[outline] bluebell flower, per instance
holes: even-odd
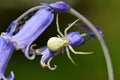
[[[0,80],[2,79],[5,80],[13,80],[14,79],[14,75],[13,71],[11,71],[9,76],[8,77],[8,78],[5,77],[4,74],[5,76],[5,71],[7,67],[9,61],[11,57],[14,50],[14,46],[12,42],[9,40],[12,35],[11,33],[6,33],[8,32],[1,34],[0,39]]]
[[[38,35],[39,37],[52,22],[54,18],[54,16],[53,12],[56,11],[60,12],[65,11],[70,7],[64,2],[60,2],[62,1],[50,4],[44,4],[44,6],[37,11],[29,20],[28,19],[24,25],[22,25],[22,26],[18,33],[17,33],[13,36],[11,37],[11,41],[14,42],[14,45],[16,49],[22,49],[22,50],[27,58],[32,60],[33,59],[35,58],[35,54],[34,53],[31,57],[29,54],[29,48],[30,46],[33,42],[34,41],[38,38]]]
[[[49,4],[35,7],[29,10],[22,15],[17,19],[13,21],[7,29],[6,32],[1,34],[0,39],[0,79],[7,80],[12,80],[14,79],[14,75],[13,71],[11,71],[9,76],[7,78],[4,76],[6,68],[14,50],[14,46],[17,49],[22,49],[25,54],[25,56],[29,59],[34,59],[35,55],[33,54],[30,58],[29,53],[29,47],[34,40],[51,24],[54,18],[54,14],[53,13],[55,10],[57,12],[61,11],[59,12],[66,11],[68,8],[68,4],[66,8],[66,3],[62,2],[56,2],[58,3]],[[34,11],[35,11],[38,10],[25,24],[19,27],[18,24],[25,16]],[[58,5],[60,6],[57,6]]]
[[[13,42],[10,41],[11,36],[12,37],[15,30],[15,29],[17,22],[15,21],[13,21],[9,26],[6,31],[7,32],[1,33],[0,40],[0,80],[2,79],[3,80],[14,80],[14,75],[13,71],[11,71],[9,76],[7,78],[4,76],[5,74],[6,69],[9,61],[12,55],[14,50],[14,46]]]
[[[17,49],[22,49],[22,50],[27,58],[31,60],[35,58],[36,53],[42,55],[41,61],[40,62],[42,67],[47,67],[52,70],[53,70],[57,67],[55,64],[53,68],[50,66],[50,62],[56,55],[60,54],[65,51],[66,51],[69,59],[75,64],[75,63],[72,59],[69,53],[69,48],[73,53],[78,54],[90,54],[90,52],[78,52],[74,51],[73,46],[80,46],[91,38],[98,38],[99,41],[102,46],[107,64],[109,79],[110,80],[115,80],[112,78],[114,78],[111,60],[109,54],[108,50],[104,41],[103,37],[101,36],[102,32],[100,28],[96,27],[93,26],[91,22],[90,22],[82,15],[71,7],[66,3],[62,1],[60,1],[50,4],[42,4],[42,6],[37,6],[33,8],[32,8],[26,12],[13,22],[8,28],[5,33],[0,36],[0,58],[0,79],[7,80],[12,80],[14,79],[14,75],[12,71],[11,72],[8,78],[5,78],[4,73],[5,75],[5,70],[7,66],[9,59],[11,58],[14,47]],[[55,44],[51,44],[50,42],[49,46],[47,42],[47,46],[43,49],[37,49],[35,50],[31,48],[30,50],[30,45],[38,38],[52,22],[54,18],[54,12],[67,12],[75,16],[84,22],[86,25],[76,25],[82,27],[86,30],[86,32],[85,34],[81,34],[78,32],[72,32],[68,34],[67,35],[67,31],[68,29],[65,30],[65,34],[64,35],[59,31],[59,27],[58,29],[58,33],[61,34],[56,37],[51,38],[47,41],[49,42],[56,41]],[[30,19],[26,20],[25,24],[22,24],[22,26],[18,26],[18,24],[25,16],[34,11],[36,11],[35,13]],[[86,39],[84,39],[84,35],[85,36],[88,35],[90,36]],[[31,56],[28,54],[32,53],[32,55]],[[55,49],[53,45],[56,45]],[[56,47],[59,48],[57,50]],[[68,28],[71,27],[70,25]],[[75,20],[74,24],[76,22]],[[59,43],[61,45],[58,45]],[[85,26],[87,25],[87,27]],[[61,42],[63,43],[60,43]]]
[[[41,9],[36,13],[34,14],[36,15],[34,15],[23,25],[21,30],[15,35],[12,37],[11,38],[11,39],[15,44],[16,49],[22,49],[25,54],[26,57],[30,59],[34,59],[35,55],[29,56],[28,49],[29,51],[29,47],[34,40],[41,34],[42,34],[43,31],[49,26],[53,19],[53,16],[55,16],[51,13],[53,12],[51,12],[46,9]]]

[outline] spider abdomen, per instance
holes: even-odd
[[[57,37],[53,37],[49,39],[47,43],[47,45],[50,50],[55,52],[62,48],[64,46],[64,42],[63,39]]]

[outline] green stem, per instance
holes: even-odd
[[[96,36],[98,39],[102,47],[104,54],[107,66],[108,72],[108,76],[109,80],[114,80],[114,75],[113,70],[112,63],[108,49],[103,38],[99,32],[97,30],[92,24],[90,21],[89,21],[81,14],[74,9],[72,8],[71,7],[68,11],[68,13],[69,13],[75,16],[80,19],[96,34]]]

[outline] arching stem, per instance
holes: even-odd
[[[46,5],[39,5],[41,6],[36,6],[30,9],[25,12],[15,20],[13,20],[17,23],[24,18],[24,17],[30,13],[40,9],[41,8],[42,8]],[[11,33],[15,31],[18,25],[19,24],[16,24],[14,28],[14,30],[13,28]]]
[[[67,12],[75,16],[80,19],[96,34],[96,36],[98,39],[102,47],[104,54],[107,66],[108,72],[108,74],[109,80],[114,80],[114,74],[113,70],[112,63],[108,49],[103,38],[96,28],[94,27],[90,21],[89,21],[81,14],[74,9],[72,8],[70,8]]]

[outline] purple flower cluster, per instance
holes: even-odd
[[[54,18],[54,12],[64,12],[68,11],[70,7],[67,3],[61,1],[50,4],[43,4],[40,6],[35,7],[27,11],[17,19],[12,22],[6,31],[7,32],[1,33],[0,40],[0,79],[7,80],[14,80],[14,74],[11,70],[9,77],[7,78],[4,76],[7,65],[11,57],[14,50],[17,49],[15,50],[21,49],[25,55],[25,57],[31,60],[33,60],[37,54],[43,55],[40,62],[42,67],[47,67],[52,70],[53,70],[57,67],[55,65],[55,68],[51,68],[50,66],[50,62],[56,55],[60,54],[64,51],[67,51],[68,53],[68,48],[66,48],[66,44],[60,48],[60,49],[56,51],[52,51],[48,46],[47,44],[44,48],[44,49],[41,50],[41,48],[35,50],[31,48],[32,43],[41,35],[52,22]],[[70,32],[70,33],[65,35],[65,37],[63,36],[59,37],[60,40],[62,38],[65,42],[66,36],[69,40],[69,46],[68,46],[73,52],[75,51],[71,48],[74,46],[79,46],[87,41],[91,38],[96,38],[96,35],[91,31],[87,25],[77,24],[75,24],[71,26],[78,26],[83,28],[87,32],[84,34],[80,34],[80,32]],[[19,26],[18,25],[21,20],[27,15],[31,12],[34,12],[32,11],[36,11],[33,16],[28,19],[23,25]],[[97,27],[96,28],[101,35],[102,33],[101,28]],[[84,36],[88,35],[90,36],[86,39],[84,39]],[[70,59],[70,56],[69,57]]]

